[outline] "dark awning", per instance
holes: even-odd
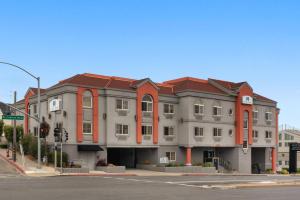
[[[98,145],[91,145],[86,144],[82,145],[78,145],[77,147],[78,151],[103,151],[103,149]]]

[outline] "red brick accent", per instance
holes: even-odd
[[[98,115],[99,111],[98,100],[98,93],[97,89],[93,89],[85,88],[78,87],[77,96],[77,107],[76,105],[77,113],[77,142],[80,143],[83,141],[83,109],[82,104],[83,94],[86,90],[90,90],[92,92],[92,96],[93,100],[92,99],[93,105],[93,127],[92,125],[93,133],[93,141],[94,143],[98,143],[99,133],[99,125],[98,121],[99,117]]]
[[[29,104],[29,98],[35,94],[30,90],[29,91],[26,95],[25,98],[25,113],[27,113],[28,114],[29,110],[28,108]],[[29,134],[29,118],[27,114],[26,116],[25,114],[25,122],[24,126],[25,130],[24,129],[25,133],[25,134]]]
[[[249,124],[248,131],[248,143],[251,145],[253,143],[252,132],[253,126],[252,128],[253,120],[253,112],[252,114],[253,109],[253,105],[246,105],[242,103],[242,97],[245,96],[249,96],[253,97],[253,92],[251,88],[246,84],[245,84],[241,86],[237,97],[236,104],[236,144],[240,145],[243,144],[243,135],[244,131],[243,126],[243,120],[244,112],[247,111],[248,111],[249,115],[248,124]]]
[[[186,150],[186,161],[185,165],[187,166],[191,166],[192,164],[191,160],[192,162],[192,154],[191,147],[187,147]]]
[[[96,89],[92,89],[93,101],[93,141],[94,143],[98,143],[99,133],[99,124],[98,117],[99,109],[98,102],[99,104],[98,99],[98,90]]]
[[[277,158],[277,153],[276,148],[272,148],[272,170],[275,174],[276,170],[276,166]]]
[[[158,142],[158,92],[157,90],[151,83],[147,82],[137,88],[137,96],[136,111],[137,109],[136,118],[137,122],[136,123],[136,138],[137,144],[141,144],[142,140],[142,135],[141,131],[142,123],[142,108],[141,104],[143,96],[147,94],[151,96],[153,100],[153,144],[157,144]]]

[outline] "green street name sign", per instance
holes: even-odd
[[[3,115],[2,118],[4,120],[24,120],[24,116],[20,116],[16,115],[18,116],[8,115]]]

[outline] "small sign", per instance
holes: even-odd
[[[243,104],[252,105],[253,103],[253,98],[250,96],[243,96],[242,98],[242,102]]]
[[[24,116],[14,115],[3,115],[2,118],[4,120],[24,120]]]
[[[161,157],[160,160],[160,164],[168,164],[169,162],[169,161],[168,157]]]
[[[54,112],[60,110],[60,100],[58,99],[54,99],[50,101],[49,104],[49,110],[50,112]]]

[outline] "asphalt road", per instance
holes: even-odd
[[[233,180],[237,181],[242,180],[242,182],[251,181],[260,181],[284,179],[300,179],[297,177],[261,177],[251,176],[239,177],[229,176],[223,177],[219,176],[189,177],[135,177],[56,177],[34,178],[26,177],[4,178],[0,178],[0,200],[17,200],[21,199],[40,200],[64,200],[68,199],[77,200],[116,200],[121,199],[140,200],[161,199],[165,200],[169,199],[176,200],[188,199],[207,200],[246,200],[251,199],[266,200],[270,199],[275,200],[299,200],[300,192],[300,187],[269,187],[238,189],[209,189],[193,187],[208,183],[213,184],[221,182],[225,183]]]

